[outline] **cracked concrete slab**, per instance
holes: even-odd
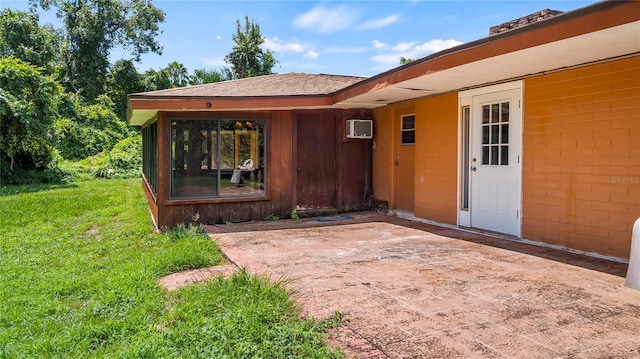
[[[343,348],[348,355],[364,358],[594,358],[602,357],[640,358],[640,292],[623,286],[626,264],[495,238],[474,233],[415,222],[370,212],[361,212],[344,221],[318,222],[312,219],[270,222],[259,222],[206,227],[211,237],[217,240],[230,261],[255,273],[267,274],[275,279],[284,278],[308,315],[326,317],[336,312],[343,313],[348,320],[340,335],[331,341]]]

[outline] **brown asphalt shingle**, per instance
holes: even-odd
[[[328,95],[365,79],[361,77],[319,74],[290,73],[286,74],[277,74],[227,81],[209,84],[163,90],[136,94],[131,96],[152,97],[256,97],[289,96]]]

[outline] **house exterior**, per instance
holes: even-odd
[[[160,227],[174,226],[181,223],[218,223],[262,220],[268,217],[290,218],[292,211],[317,213],[360,210],[371,207],[371,140],[348,139],[344,132],[347,119],[372,117],[369,109],[343,109],[333,106],[336,91],[363,80],[359,77],[301,74],[285,74],[250,78],[205,85],[129,95],[130,124],[142,126],[143,144],[143,186],[155,223]],[[349,161],[353,158],[359,159],[355,164]]]
[[[159,226],[187,222],[195,212],[210,222],[262,218],[269,213],[283,215],[294,208],[333,208],[344,211],[375,206],[412,212],[416,217],[437,222],[483,230],[617,258],[629,258],[632,224],[640,215],[640,2],[605,1],[577,10],[548,17],[522,27],[502,26],[503,30],[482,39],[445,50],[367,79],[353,79],[318,92],[308,87],[297,88],[299,95],[275,92],[256,96],[236,84],[206,85],[223,92],[199,98],[196,87],[130,95],[130,123],[143,126],[143,133],[156,125],[157,142],[150,141],[150,158],[157,149],[157,168],[150,172],[145,168],[145,191]],[[222,199],[172,199],[167,186],[177,179],[170,180],[170,148],[175,148],[173,118],[203,118],[220,113],[245,119],[264,118],[266,168],[264,196],[261,203],[254,198]],[[351,118],[373,118],[374,134],[372,141],[346,138],[345,122]],[[328,184],[328,189],[305,188],[303,174],[309,161],[322,163],[311,176],[317,185]],[[326,147],[308,146],[311,131],[316,136],[327,125],[325,137],[316,137],[314,144],[331,143]],[[156,193],[149,189],[155,172]],[[247,215],[248,206],[260,215]]]

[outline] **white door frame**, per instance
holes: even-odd
[[[517,154],[520,165],[519,176],[519,192],[518,196],[519,200],[518,231],[517,236],[521,238],[522,232],[522,154],[522,146],[523,140],[522,136],[524,119],[523,116],[523,103],[522,98],[523,94],[524,82],[521,80],[511,82],[483,87],[459,92],[458,113],[458,134],[457,179],[458,189],[457,194],[458,226],[471,227],[471,203],[469,203],[469,209],[462,209],[463,187],[463,163],[462,159],[464,147],[463,129],[463,108],[466,107],[472,108],[473,97],[476,96],[512,90],[519,90],[520,97],[515,99],[519,104],[521,116],[521,124],[518,133],[511,133],[511,139],[520,141],[519,150]],[[472,180],[473,176],[470,176],[469,185],[469,202],[473,201],[471,198]],[[473,136],[473,124],[471,124],[468,142]],[[473,150],[471,150],[469,156],[473,156]],[[473,114],[473,109],[471,109],[471,114]]]

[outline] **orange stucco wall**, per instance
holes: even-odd
[[[640,215],[640,56],[542,75],[526,79],[524,88],[523,197],[522,233],[524,238],[617,257],[629,258],[632,224]]]
[[[374,199],[389,202],[390,208],[394,208],[394,161],[399,150],[399,117],[405,107],[413,106],[416,118],[415,171],[413,182],[415,216],[444,223],[456,224],[457,220],[457,115],[457,93],[451,93],[409,103],[381,108],[374,111],[376,149],[373,156],[373,177]]]
[[[415,215],[420,218],[428,219],[443,223],[457,224],[457,146],[458,114],[457,110],[458,98],[457,92],[425,99],[415,102],[416,117],[415,188]]]
[[[522,236],[527,239],[620,258],[629,258],[632,225],[640,215],[640,55],[526,78],[523,90],[523,168]],[[416,118],[415,173],[415,216],[445,223],[457,224],[457,138],[458,114],[457,92],[398,105],[388,106],[374,111],[376,149],[373,156],[373,186],[375,199],[387,202],[394,209],[394,160],[397,149],[395,118],[400,107],[414,106]]]
[[[393,176],[392,170],[393,158],[393,122],[392,120],[394,111],[391,105],[380,109],[375,110],[373,114],[374,122],[374,141],[375,146],[372,157],[372,179],[373,195],[375,200],[387,203],[392,209],[392,194],[394,183],[392,182]]]

